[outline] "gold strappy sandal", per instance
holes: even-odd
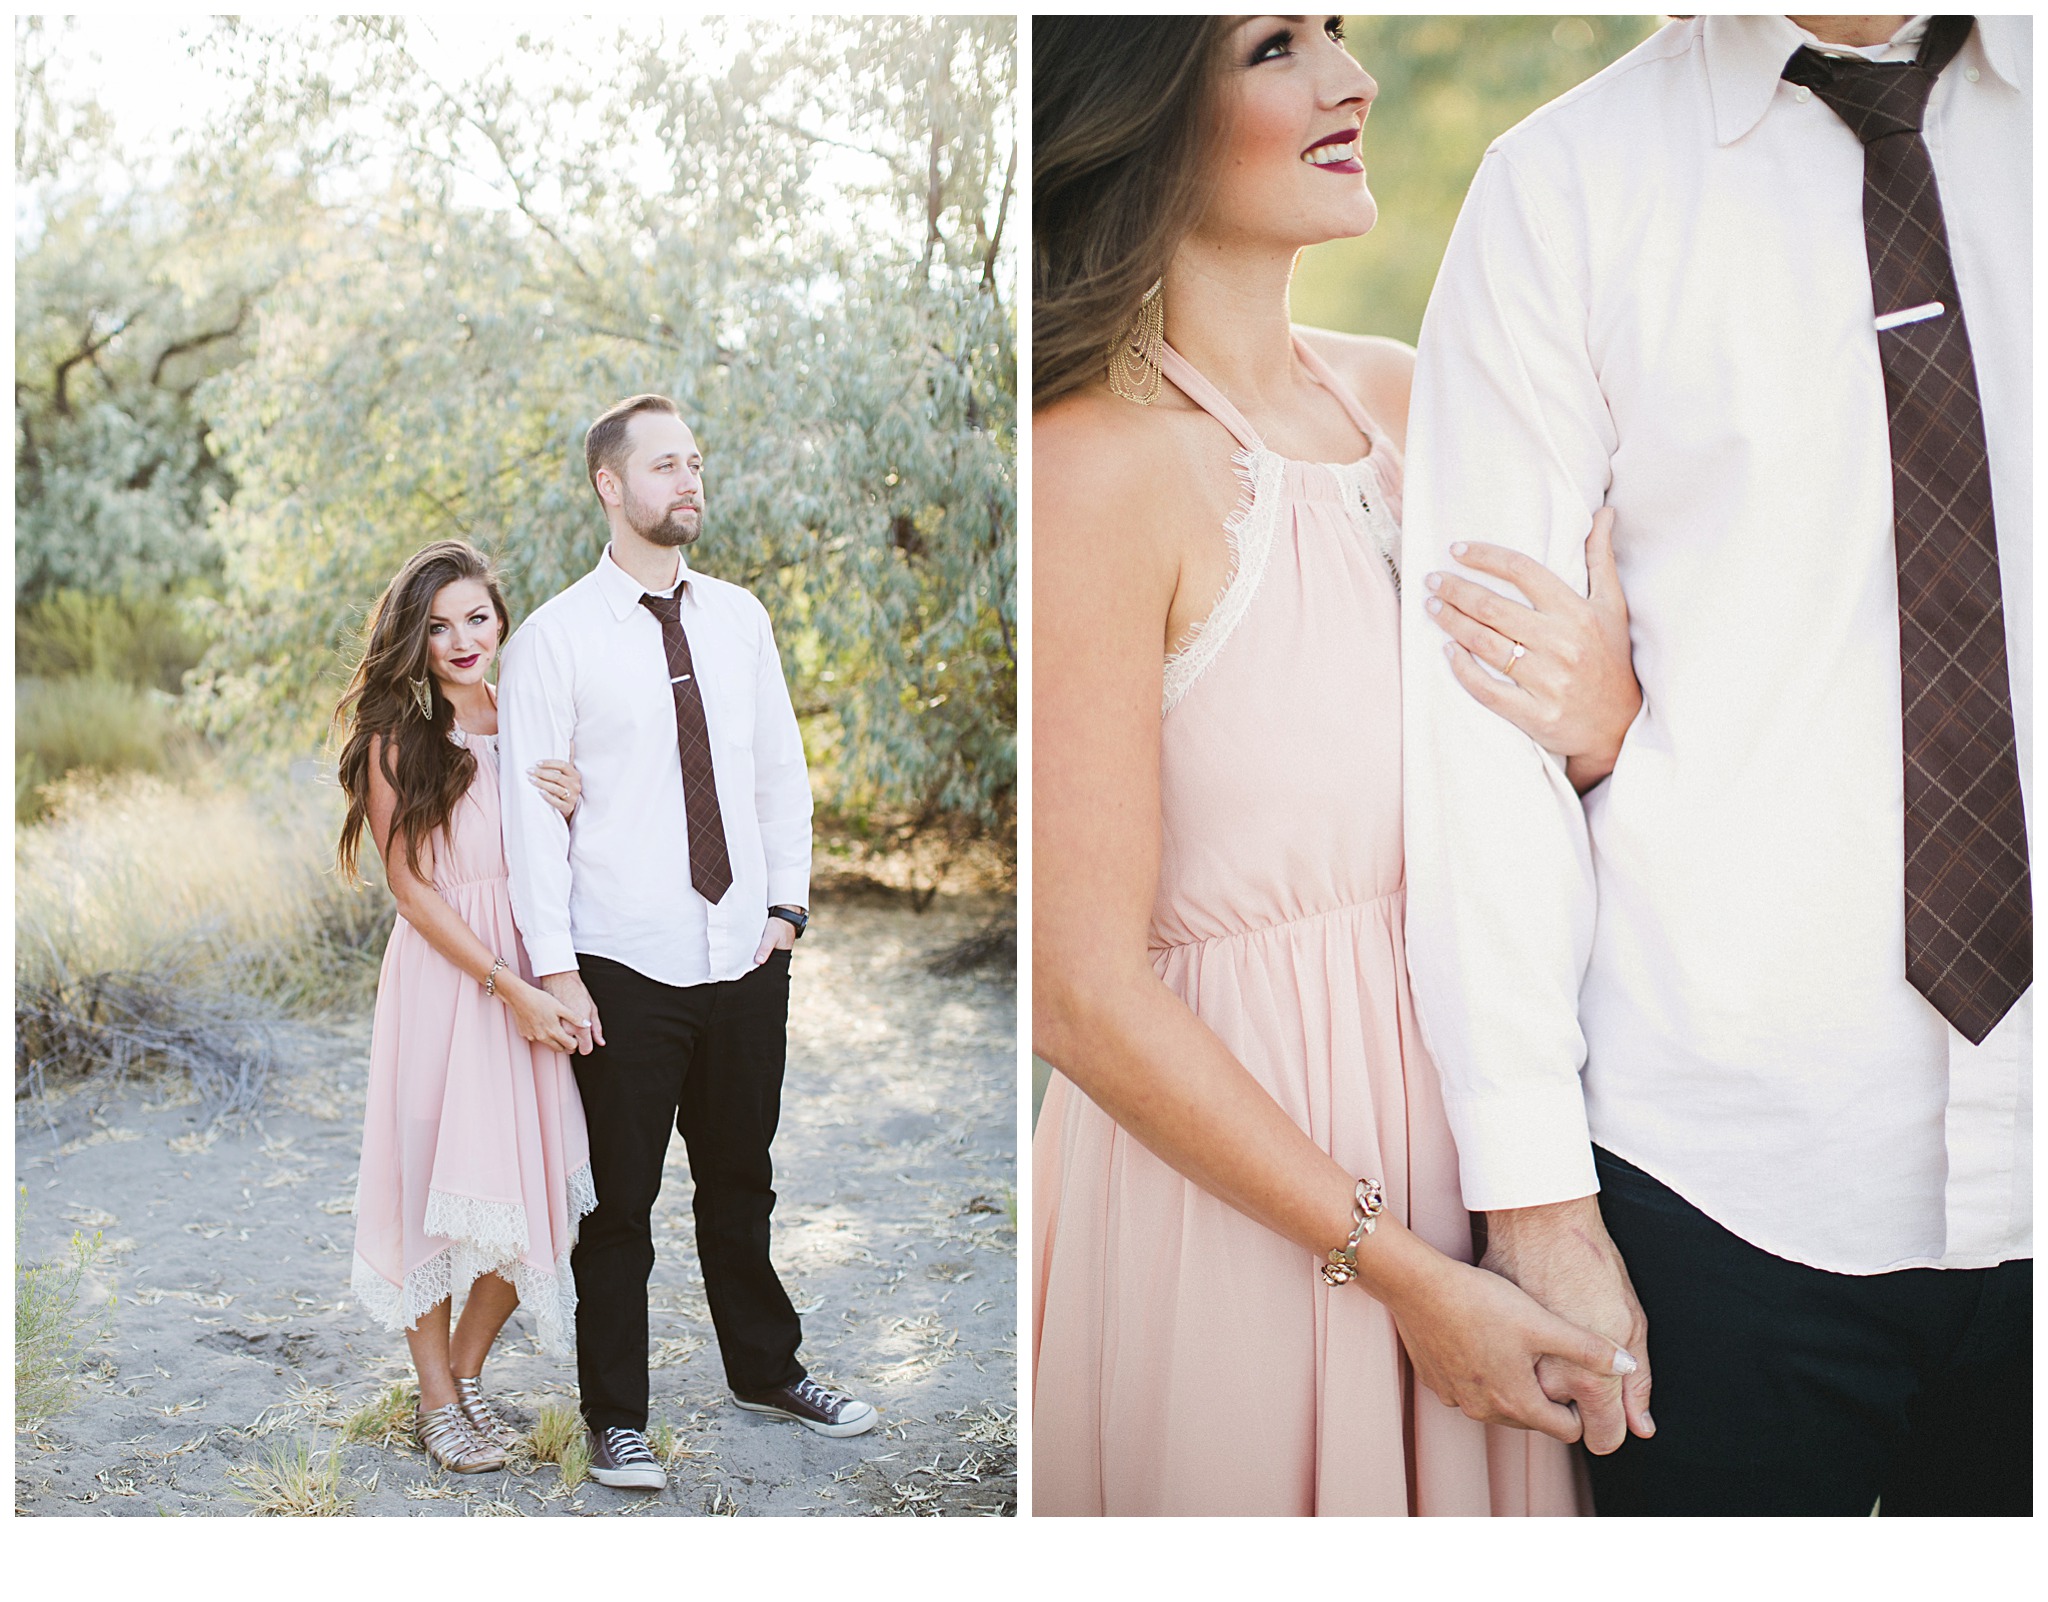
[[[495,1408],[492,1402],[481,1391],[480,1376],[457,1376],[458,1402],[467,1421],[480,1437],[509,1453],[521,1443],[523,1436]]]
[[[421,1409],[416,1413],[415,1436],[421,1448],[437,1466],[454,1473],[479,1473],[504,1469],[507,1462],[506,1454],[501,1448],[480,1436],[465,1415],[461,1402],[456,1401],[434,1410]]]

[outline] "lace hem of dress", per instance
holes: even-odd
[[[1232,570],[1210,612],[1190,630],[1182,646],[1166,659],[1161,714],[1163,719],[1189,691],[1223,647],[1249,607],[1264,574],[1282,501],[1279,492],[1285,459],[1268,450],[1244,446],[1231,458],[1242,483],[1241,498],[1223,527],[1232,561]]]
[[[1344,492],[1347,508],[1363,515],[1364,527],[1390,573],[1397,595],[1401,586],[1401,528],[1392,513],[1384,480],[1378,470],[1376,453],[1346,464],[1327,464],[1338,480]]]
[[[586,1163],[567,1178],[569,1237],[551,1269],[534,1266],[522,1260],[528,1236],[523,1209],[516,1204],[484,1202],[430,1190],[425,1225],[427,1233],[448,1238],[451,1244],[406,1274],[402,1286],[389,1280],[357,1253],[351,1273],[351,1290],[372,1320],[389,1332],[412,1330],[421,1316],[443,1301],[465,1296],[477,1278],[493,1273],[513,1284],[520,1303],[534,1318],[537,1344],[552,1356],[572,1352],[576,1295],[569,1261],[582,1218],[595,1209],[596,1199],[591,1170]]]

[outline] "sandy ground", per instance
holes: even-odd
[[[104,1236],[87,1299],[113,1297],[107,1337],[86,1352],[87,1382],[76,1406],[16,1443],[16,1513],[36,1515],[251,1514],[236,1477],[298,1441],[316,1465],[339,1464],[338,1487],[356,1515],[1014,1514],[1016,1484],[1015,988],[1008,972],[936,978],[924,958],[982,925],[995,901],[947,896],[920,916],[895,901],[827,899],[799,950],[777,1164],[776,1261],[804,1319],[807,1366],[875,1403],[883,1419],[870,1435],[835,1441],[730,1406],[693,1246],[687,1166],[677,1140],[654,1224],[652,1424],[676,1431],[669,1487],[659,1495],[565,1484],[554,1465],[515,1462],[513,1472],[457,1477],[435,1470],[407,1439],[346,1443],[343,1423],[392,1382],[411,1378],[402,1337],[372,1327],[347,1293],[368,1016],[311,1035],[260,1116],[241,1127],[215,1126],[189,1094],[166,1082],[55,1104],[56,1134],[30,1108],[17,1108],[18,1249],[31,1260],[59,1256],[74,1229]],[[549,1402],[574,1402],[574,1361],[539,1355],[524,1314],[515,1314],[485,1375],[523,1427]]]

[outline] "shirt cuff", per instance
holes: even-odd
[[[808,908],[809,882],[808,870],[799,868],[773,871],[769,874],[767,901],[768,906],[784,905]]]
[[[567,972],[577,969],[578,963],[572,939],[566,936],[526,940],[526,952],[533,972],[537,976]]]
[[[1594,1194],[1599,1190],[1583,1099],[1575,1081],[1568,1086],[1515,1096],[1492,1094],[1481,1100],[1447,1102],[1446,1108],[1457,1148],[1463,1198],[1468,1211],[1484,1212],[1550,1204]]]

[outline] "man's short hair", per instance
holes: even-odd
[[[587,473],[595,494],[597,489],[596,478],[599,468],[608,468],[617,473],[625,455],[631,417],[644,412],[661,412],[680,417],[679,409],[671,399],[663,395],[648,393],[617,402],[593,422],[586,435],[585,448]]]

